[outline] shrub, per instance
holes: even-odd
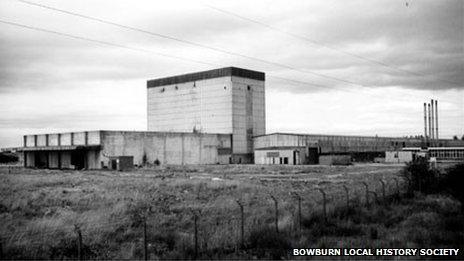
[[[410,181],[410,186],[409,188],[410,192],[414,191],[418,191],[424,193],[432,193],[437,191],[438,178],[437,177],[437,172],[429,167],[429,164],[427,158],[419,157],[407,164],[402,174]]]
[[[0,163],[10,163],[17,162],[18,160],[18,156],[16,154],[10,153],[2,153],[4,152],[0,153]]]
[[[281,257],[286,255],[289,248],[291,248],[290,237],[284,233],[277,233],[274,228],[268,227],[263,226],[252,230],[249,237],[249,248],[257,250],[258,257],[270,258],[275,259],[281,259]],[[265,253],[269,253],[270,257],[263,256]]]
[[[461,208],[464,212],[464,189],[463,191],[464,183],[464,164],[459,164],[447,169],[447,170],[441,181],[441,187],[444,192],[449,194],[458,200],[461,204]]]

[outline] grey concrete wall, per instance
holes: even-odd
[[[70,146],[71,144],[71,133],[65,133],[61,134],[61,146]]]
[[[347,155],[320,155],[319,158],[319,164],[322,165],[346,165],[351,164],[351,156]]]
[[[46,146],[46,135],[37,135],[37,146]]]
[[[77,132],[73,133],[73,145],[85,145],[85,133],[83,132]]]
[[[146,155],[147,162],[153,164],[157,159],[163,164],[207,164],[228,163],[228,155],[218,156],[218,148],[230,148],[230,135],[224,134],[207,134],[185,133],[142,132],[106,131],[102,131],[102,149],[100,161],[104,164],[108,164],[109,157],[124,156],[134,156],[134,164],[142,165],[144,155]]]
[[[261,81],[238,77],[233,76],[232,79],[232,101],[233,141],[233,150],[234,154],[253,154],[253,136],[260,135],[265,133],[265,122],[264,81]]]
[[[232,85],[230,76],[184,83],[147,89],[147,97],[148,107],[147,111],[148,123],[148,130],[162,132],[191,132],[195,131],[207,133],[232,133],[232,98],[231,100]]]
[[[233,142],[232,149],[236,157],[244,158],[242,162],[250,162],[253,151],[253,136],[265,134],[265,104],[264,81],[232,76],[223,77],[152,88],[148,88],[147,92],[148,108],[148,130],[163,132],[191,132],[195,131],[206,133],[233,134]]]
[[[61,154],[61,168],[66,169],[73,169],[74,167],[75,166],[71,165],[71,152],[69,151],[62,151]]]
[[[35,165],[35,154],[32,152],[26,152],[24,153],[25,167],[34,167]]]
[[[48,152],[49,162],[49,168],[59,168],[59,151],[50,151],[52,152]]]
[[[48,139],[49,137],[49,146],[58,146],[59,142],[59,135],[57,134],[49,134]]]
[[[28,135],[24,136],[26,143],[26,147],[35,147],[35,139],[37,142],[36,147],[51,146],[63,146],[78,145],[76,146],[85,145],[100,145],[100,131],[90,131],[88,132],[81,132],[65,133],[57,134],[59,133],[50,134]]]
[[[91,150],[86,153],[86,157],[87,167],[89,169],[99,169],[102,167],[101,164],[101,154],[99,150]]]
[[[34,141],[35,139],[35,135],[27,135],[25,136],[26,138],[26,144],[24,144],[26,148],[27,147],[34,147],[35,145]]]

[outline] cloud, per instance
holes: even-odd
[[[418,104],[416,113],[421,114],[420,106],[424,99],[435,98],[449,101],[449,119],[443,121],[450,134],[462,131],[462,125],[464,77],[464,29],[463,2],[458,0],[408,0],[408,6],[401,0],[351,1],[322,0],[318,1],[222,1],[210,0],[205,3],[307,38],[320,44],[314,44],[214,10],[197,2],[176,0],[169,2],[139,1],[135,4],[126,0],[104,1],[85,0],[71,1],[46,0],[39,3],[190,41],[264,60],[270,63],[224,53],[91,21],[12,1],[0,1],[0,16],[5,20],[144,50],[138,51],[101,44],[0,24],[0,144],[12,144],[7,138],[27,130],[120,128],[127,126],[144,129],[145,80],[232,65],[267,72],[267,103],[272,104],[267,113],[269,130],[329,131],[370,133],[374,131],[385,134],[421,131],[421,124],[416,115],[405,114],[402,105],[410,101]],[[352,112],[362,119],[354,124],[339,115],[357,104],[331,100],[330,96],[347,97],[364,105]],[[369,106],[365,103],[384,102],[391,97],[396,103],[389,108]],[[343,51],[385,63],[395,68],[389,68],[348,55]],[[281,94],[287,94],[285,101],[295,107],[278,111],[275,106],[283,108]],[[307,110],[312,112],[307,121],[315,124],[302,123],[295,119],[306,118]],[[281,119],[287,112],[296,116],[288,121]],[[301,105],[308,101],[301,97],[311,97],[311,106]],[[155,53],[183,57],[184,59],[169,58]],[[329,79],[330,77],[342,79],[355,84]],[[394,122],[385,121],[389,116],[399,120]],[[271,76],[287,78],[294,81],[276,79]],[[196,60],[207,64],[197,63],[188,60]],[[314,74],[323,74],[329,77],[321,77]],[[287,65],[298,70],[287,69]]]

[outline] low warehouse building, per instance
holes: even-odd
[[[404,148],[411,147],[420,147],[423,143],[422,139],[414,138],[380,137],[358,136],[324,135],[282,133],[273,133],[254,137],[255,161],[256,164],[287,164],[291,165],[304,164],[342,164],[338,161],[346,163],[348,158],[355,162],[362,161],[374,161],[387,156],[386,161],[393,161],[398,162],[398,159],[394,157],[394,154],[389,153],[386,156],[386,151],[398,151]],[[441,139],[435,142],[443,146],[464,145],[463,141]],[[408,159],[405,153],[400,155],[402,162]],[[345,157],[340,156],[345,154]]]
[[[111,168],[111,161],[122,156],[132,156],[134,164],[141,165],[158,162],[162,164],[227,164],[231,159],[231,134],[215,134],[156,132],[112,131],[91,131],[89,132],[81,132],[35,135],[24,136],[24,146],[22,150],[25,156],[24,163],[25,167],[34,167],[68,169],[92,169]]]

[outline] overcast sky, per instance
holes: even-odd
[[[156,78],[228,66],[235,66],[266,72],[266,133],[277,132],[394,136],[423,135],[423,102],[438,98],[439,103],[440,135],[447,138],[464,134],[464,2],[448,0],[379,0],[261,1],[177,1],[81,0],[77,1],[47,0],[27,0],[32,2],[128,26],[229,52],[230,54],[110,25],[28,4],[15,0],[1,0],[0,5],[0,21],[15,23],[105,42],[97,43],[0,23],[0,147],[21,146],[23,134],[103,129],[146,130],[146,80]],[[245,19],[257,20],[260,24]]]

